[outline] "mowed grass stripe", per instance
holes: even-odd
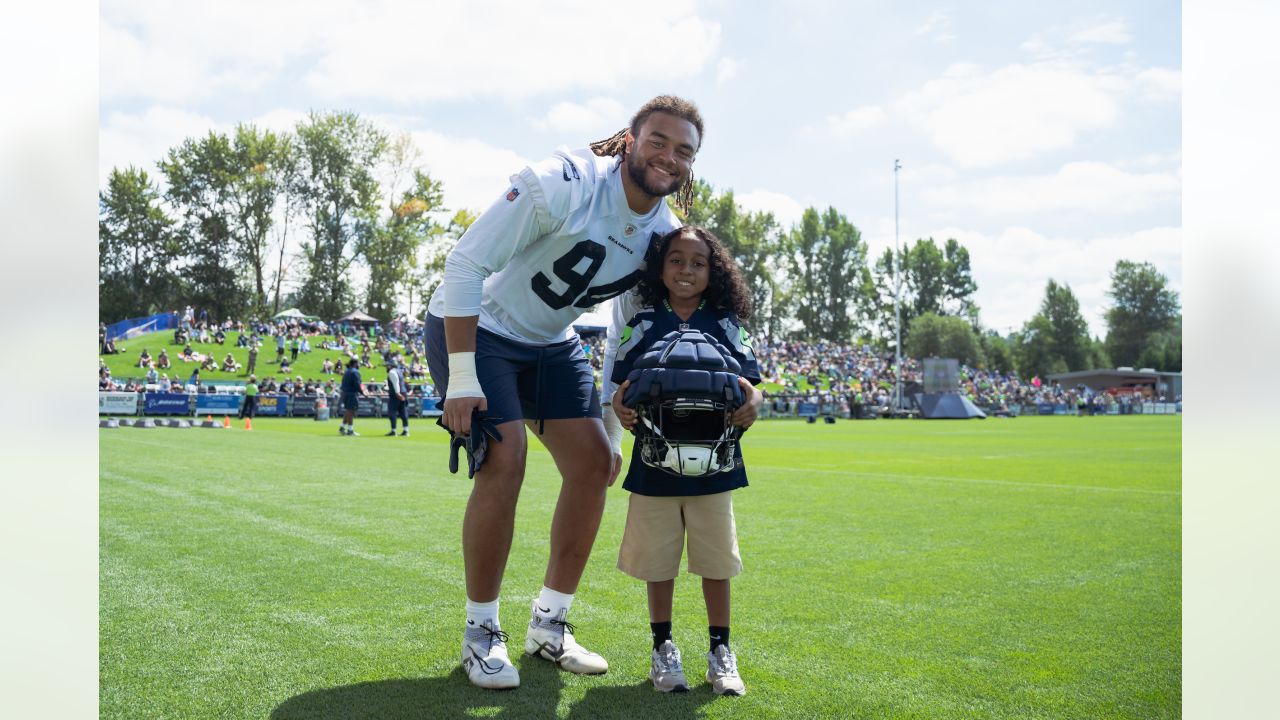
[[[118,430],[101,432],[103,717],[446,717],[458,716],[625,717],[699,714],[709,717],[1176,717],[1180,699],[1180,422],[1175,418],[1030,418],[987,423],[759,423],[745,439],[752,486],[734,495],[746,572],[734,581],[734,640],[751,692],[741,699],[713,699],[701,681],[706,626],[697,579],[683,574],[677,584],[675,628],[695,690],[682,698],[659,696],[646,685],[648,633],[643,584],[614,570],[627,496],[615,486],[573,615],[586,644],[605,653],[613,667],[603,679],[568,676],[521,658],[525,687],[499,696],[472,689],[456,670],[462,572],[458,538],[470,482],[445,470],[445,433],[417,426],[413,438],[339,438],[332,424],[266,419],[245,431]],[[541,583],[559,479],[547,455],[533,439],[503,596],[503,616],[518,651],[528,602]],[[1099,469],[1073,451],[1056,460],[1028,457],[1089,443]],[[1076,491],[1083,479],[1121,492]],[[987,483],[977,472],[1028,481]],[[833,466],[852,458],[850,474]]]

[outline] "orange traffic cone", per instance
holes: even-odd
[[[229,416],[225,415],[224,416],[224,426],[225,430],[230,428]]]
[[[245,425],[244,429],[252,431],[252,427],[251,418],[247,417],[245,419]]]

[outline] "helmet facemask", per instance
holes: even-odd
[[[638,416],[635,431],[641,462],[670,474],[685,477],[702,477],[732,470],[735,466],[736,445],[742,431],[731,424],[732,413],[745,402],[738,381],[740,366],[729,351],[709,336],[698,331],[686,330],[669,333],[638,360],[628,379],[632,382],[624,396],[624,404],[635,409]]]

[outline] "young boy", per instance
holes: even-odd
[[[639,448],[633,448],[631,463],[623,487],[632,493],[618,564],[619,569],[647,583],[653,647],[650,676],[656,691],[688,691],[679,650],[672,637],[672,608],[675,582],[686,534],[689,548],[688,571],[701,576],[708,617],[710,648],[706,678],[717,695],[743,695],[746,690],[729,643],[730,607],[730,578],[742,571],[730,491],[748,485],[740,449],[736,449],[733,469],[701,477],[685,477],[642,463]],[[738,318],[751,316],[750,297],[736,265],[715,236],[703,228],[686,226],[663,236],[656,249],[660,262],[650,264],[636,289],[645,306],[629,322],[608,378],[620,384],[605,415],[615,454],[620,452],[621,433],[615,423],[633,429],[637,420],[636,412],[622,404],[631,365],[656,341],[671,331],[691,329],[705,332],[731,351],[741,366],[740,382],[745,402],[732,414],[731,423],[744,429],[754,422],[763,397],[752,387],[761,381],[755,357]]]

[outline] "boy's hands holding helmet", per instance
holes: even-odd
[[[739,377],[738,381],[744,395],[744,403],[731,415],[731,422],[735,427],[748,428],[754,423],[758,416],[758,407],[763,403],[763,395],[745,378]]]
[[[623,397],[626,389],[631,384],[629,379],[618,386],[611,400],[611,404],[616,415],[623,427],[628,430],[634,429],[637,419],[637,414],[634,409],[627,407],[623,404]]]

